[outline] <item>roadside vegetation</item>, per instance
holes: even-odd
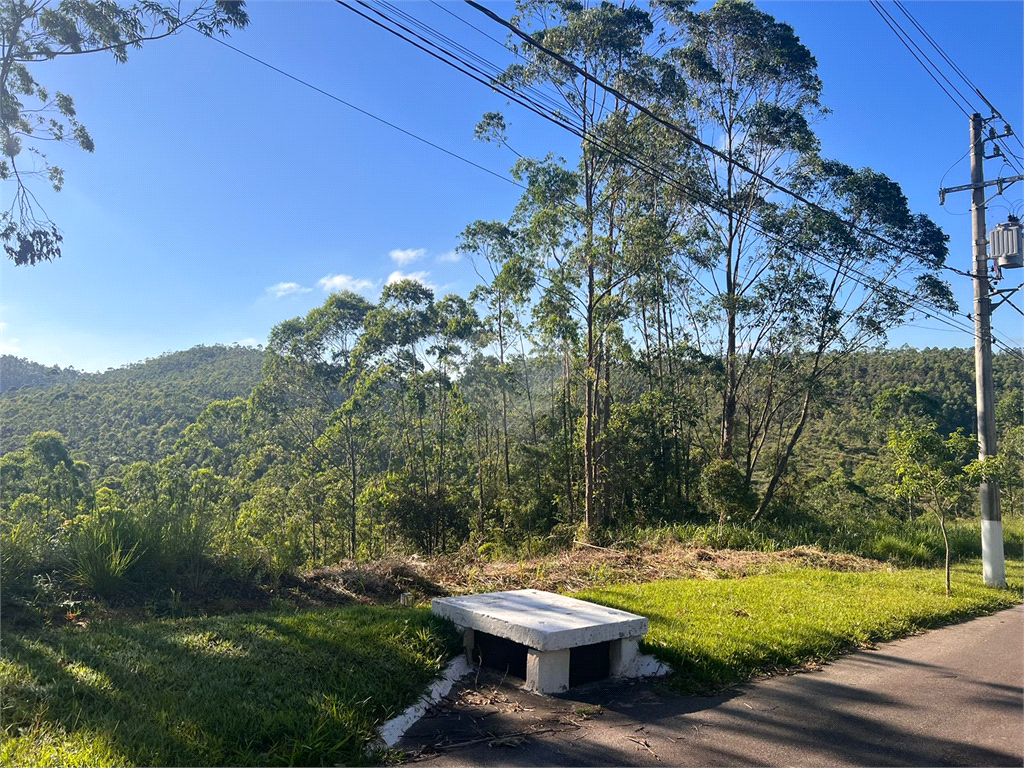
[[[3,738],[0,761],[11,766],[258,765],[355,765],[374,760],[375,728],[410,705],[461,646],[452,626],[431,616],[427,607],[404,609],[391,605],[241,614],[227,617],[166,620],[84,622],[37,632],[7,632],[2,635]],[[954,598],[946,599],[940,570],[890,570],[879,567],[841,572],[795,565],[785,558],[755,576],[721,568],[696,578],[619,585],[574,594],[579,597],[649,616],[652,626],[643,647],[674,667],[673,683],[685,691],[710,692],[758,675],[816,665],[854,648],[1011,606],[1021,601],[1022,561],[1009,561],[1009,590],[981,586],[977,560],[954,567]],[[847,565],[865,567],[851,558]]]
[[[611,587],[579,593],[575,596],[649,617],[652,625],[641,646],[672,666],[676,674],[672,681],[684,691],[708,693],[757,675],[817,666],[857,647],[889,640],[1021,603],[1022,561],[1008,560],[1008,590],[986,588],[979,578],[980,564],[976,561],[953,567],[953,598],[946,598],[943,577],[937,570],[913,569],[900,571],[838,572],[802,569],[720,581],[680,580]]]
[[[216,618],[108,623],[52,629],[36,635],[4,633],[0,678],[3,690],[3,739],[0,762],[7,766],[145,766],[351,765],[365,762],[375,727],[411,705],[462,645],[453,628],[422,609],[354,607],[346,609],[261,613]]]
[[[814,663],[854,647],[1019,602],[1024,500],[1024,388],[1018,354],[1005,352],[993,358],[999,454],[977,462],[971,349],[886,349],[887,332],[917,318],[922,304],[951,308],[945,235],[883,174],[822,156],[814,129],[828,113],[814,58],[793,29],[749,1],[722,0],[698,11],[681,4],[518,3],[518,23],[596,75],[702,139],[695,143],[622,100],[598,97],[591,81],[528,48],[500,82],[561,99],[560,118],[583,121],[575,157],[515,157],[513,124],[497,113],[484,114],[475,135],[507,155],[525,192],[504,221],[467,221],[454,252],[482,281],[468,296],[442,295],[415,278],[387,282],[372,299],[344,290],[272,329],[265,348],[201,347],[95,375],[4,357],[0,397],[0,543],[4,765],[146,765],[351,764],[365,760],[375,726],[408,704],[458,647],[450,630],[419,609],[396,608],[404,591],[417,597],[526,587],[579,593],[651,616],[650,649],[674,665],[685,689],[708,690],[780,668]],[[48,7],[21,3],[8,32],[44,60],[89,38],[103,47],[145,19],[161,28],[177,17],[171,4],[147,2],[129,12],[87,2]],[[977,484],[1001,482],[1011,589],[981,587]],[[8,255],[25,263],[56,258],[59,232],[11,224],[4,232],[22,243]],[[198,5],[207,33],[246,24],[240,4]],[[26,101],[47,100],[30,59],[8,70]],[[792,186],[818,210],[777,193]],[[940,565],[951,569],[946,597]]]

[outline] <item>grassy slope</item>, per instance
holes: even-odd
[[[3,688],[3,765],[329,765],[361,763],[375,727],[410,704],[458,649],[458,639],[447,625],[432,619],[426,609],[352,608],[183,620],[104,624],[32,634],[4,634],[0,678]],[[646,647],[681,671],[676,679],[687,690],[709,690],[777,669],[831,658],[861,643],[895,638],[922,629],[1020,603],[1022,562],[1009,561],[1011,590],[992,590],[979,584],[980,563],[957,565],[952,600],[944,598],[942,570],[843,572],[798,568],[740,578],[678,580],[615,586],[576,595],[646,615],[652,620]]]
[[[459,647],[451,626],[435,620],[424,610],[362,607],[286,614],[257,614],[205,619],[112,624],[49,632],[34,638],[10,634],[4,636],[0,680],[3,686],[3,765],[312,765],[359,764],[375,727],[413,702]]]
[[[708,691],[747,679],[754,675],[831,659],[861,644],[894,639],[928,628],[1021,603],[1022,563],[1018,560],[1007,562],[1009,590],[988,589],[980,581],[980,562],[958,564],[953,571],[953,598],[946,599],[941,570],[872,571],[839,573],[804,569],[738,579],[713,581],[677,580],[638,585],[623,585],[578,593],[578,597],[647,616],[652,626],[644,644],[648,650],[672,665],[680,673],[676,679],[685,690]]]

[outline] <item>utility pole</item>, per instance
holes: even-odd
[[[1022,286],[1012,289],[994,291],[989,279],[985,189],[996,186],[998,196],[1009,186],[1024,179],[1024,174],[985,181],[983,164],[985,159],[1003,156],[997,144],[992,155],[985,156],[985,143],[1013,135],[1009,125],[1004,125],[1004,133],[997,135],[992,127],[987,138],[983,133],[985,123],[1002,118],[993,109],[993,117],[987,122],[977,113],[970,116],[971,162],[971,184],[939,189],[940,204],[944,204],[947,193],[970,190],[972,194],[972,220],[973,270],[968,274],[973,278],[974,297],[975,351],[977,426],[980,461],[995,456],[997,451],[996,440],[991,326],[992,296],[1006,294],[995,306],[999,306]],[[993,479],[981,483],[979,488],[982,537],[983,578],[986,585],[1006,587],[1004,546],[998,481]],[[993,258],[998,257],[997,270],[1023,268],[1021,231],[1018,219],[1010,217],[1010,222],[1001,225],[993,232],[996,246]],[[997,271],[994,278],[999,280],[1001,273]]]
[[[991,344],[991,288],[988,278],[988,265],[984,168],[985,153],[982,116],[975,112],[971,117],[971,173],[975,350],[977,422],[979,458],[982,462],[997,452],[994,410],[994,386]],[[1004,549],[998,480],[992,479],[980,483],[980,509],[982,537],[983,579],[987,586],[1006,587]]]

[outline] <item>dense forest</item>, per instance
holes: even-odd
[[[973,461],[973,362],[970,350],[884,350],[889,330],[951,305],[943,274],[947,239],[930,219],[911,210],[896,181],[821,156],[812,127],[826,115],[814,58],[791,29],[749,3],[727,0],[695,13],[685,4],[634,6],[520,3],[519,21],[574,66],[524,47],[503,80],[558,103],[581,137],[577,159],[519,157],[512,170],[526,191],[506,221],[468,222],[458,249],[486,279],[468,296],[440,296],[414,279],[384,285],[376,301],[345,291],[273,329],[256,376],[253,350],[200,348],[131,369],[3,395],[2,509],[5,574],[65,573],[99,593],[117,594],[144,581],[153,589],[201,590],[217,568],[274,579],[298,568],[405,552],[439,554],[470,546],[477,553],[536,551],[678,523],[698,522],[751,531],[777,526],[799,527],[813,544],[869,525],[896,526],[927,513],[972,515],[971,489],[982,476],[1003,481],[1006,510],[1020,510],[1023,429],[1020,355],[1008,352],[995,358],[1002,454],[982,467]],[[477,135],[512,153],[515,139],[501,114],[488,113]]]
[[[259,379],[263,353],[253,348],[233,346],[201,346],[93,375],[72,369],[49,368],[13,356],[0,357],[0,382],[4,391],[0,398],[0,440],[5,452],[25,447],[28,436],[36,432],[54,430],[61,434],[74,458],[90,464],[94,479],[117,474],[134,461],[155,461],[169,454],[184,427],[193,422],[211,401],[247,395]]]
[[[0,394],[16,389],[25,388],[43,389],[60,384],[71,383],[88,374],[79,371],[72,367],[62,369],[58,366],[47,366],[11,355],[1,355],[0,360]]]

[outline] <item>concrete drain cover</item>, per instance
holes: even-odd
[[[472,661],[505,668],[513,675],[525,677],[526,688],[541,693],[563,692],[573,685],[603,678],[636,676],[639,640],[648,630],[648,621],[645,617],[548,592],[529,589],[438,599],[432,601],[432,612],[450,620],[462,630],[467,653]]]

